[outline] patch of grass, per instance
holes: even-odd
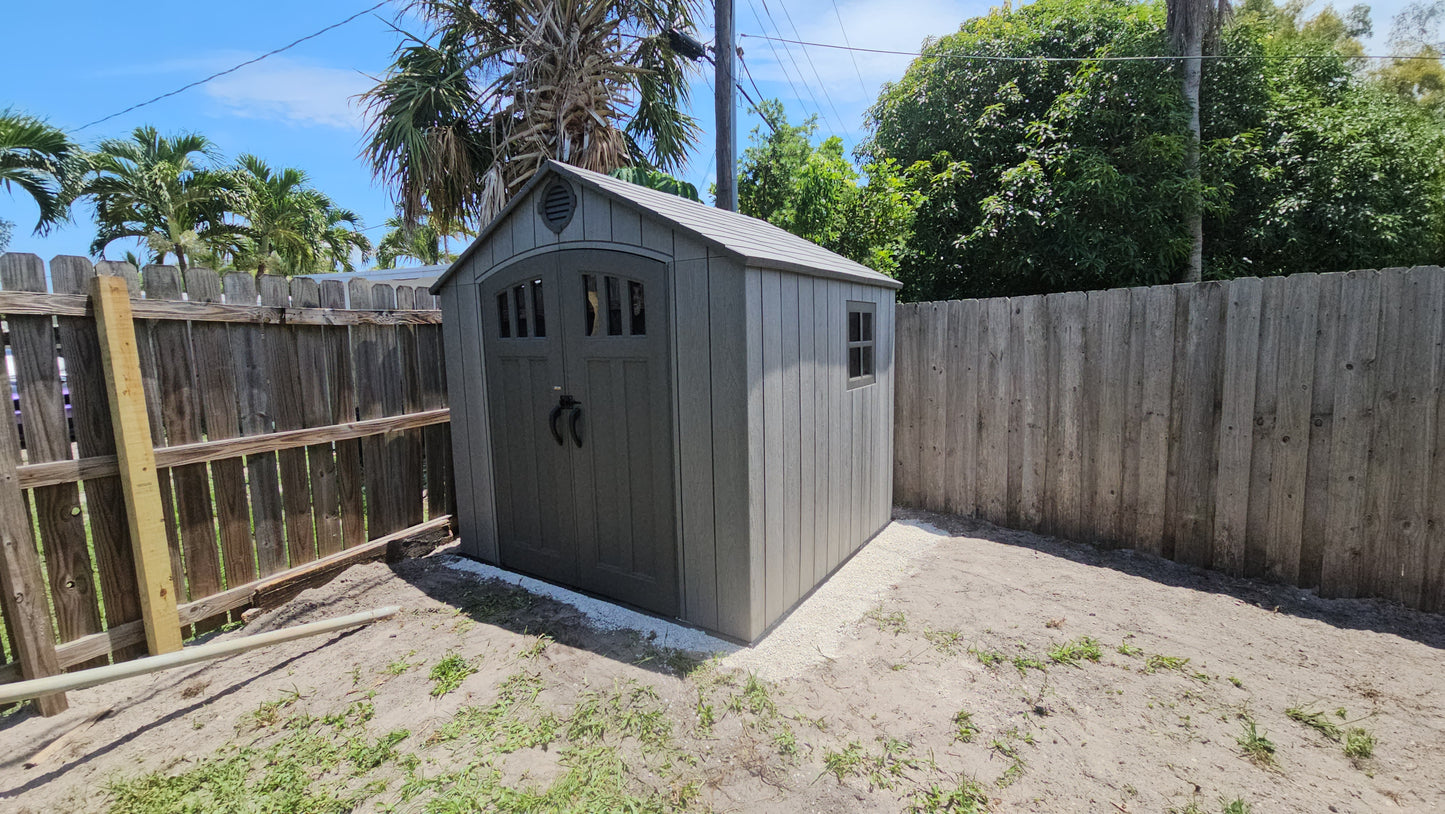
[[[1013,658],[1012,661],[1013,666],[1017,669],[1021,676],[1026,675],[1028,669],[1033,669],[1046,672],[1048,667],[1043,661],[1035,657],[1031,656],[1020,655]]]
[[[1221,810],[1222,814],[1251,814],[1253,808],[1241,798],[1228,801],[1221,800]]]
[[[729,698],[727,704],[728,709],[737,712],[748,712],[760,717],[771,719],[777,715],[776,704],[771,697],[768,685],[754,674],[750,674],[739,692]]]
[[[867,758],[860,741],[850,741],[841,751],[825,750],[823,762],[825,773],[832,773],[840,783],[845,777],[861,773],[861,768]]]
[[[952,656],[958,654],[962,648],[962,635],[961,631],[954,629],[941,630],[925,629],[924,634],[925,639],[940,653],[946,656]]]
[[[697,718],[696,731],[699,737],[709,738],[712,734],[716,719],[714,707],[707,699],[703,692],[699,689],[696,707]]]
[[[468,593],[459,603],[459,610],[477,622],[489,624],[505,620],[532,606],[536,599],[534,595],[519,587],[497,582],[484,585]]]
[[[1286,710],[1286,716],[1293,720],[1316,730],[1329,739],[1337,742],[1341,740],[1343,733],[1340,727],[1328,718],[1327,713],[1311,710],[1301,707],[1291,707]]]
[[[1238,678],[1234,676],[1229,676],[1227,680],[1237,688],[1243,688],[1243,682]]]
[[[1123,655],[1131,657],[1138,657],[1144,653],[1143,649],[1125,642],[1117,646],[1117,652]]]
[[[880,631],[891,633],[896,636],[908,632],[908,626],[905,614],[900,611],[886,612],[881,604],[868,611],[865,617],[874,623]]]
[[[1261,767],[1272,768],[1276,766],[1275,756],[1276,748],[1275,744],[1267,738],[1265,733],[1259,731],[1255,721],[1246,715],[1242,719],[1243,732],[1236,740],[1246,757]]]
[[[410,730],[400,729],[388,733],[369,744],[361,739],[355,739],[348,747],[347,758],[353,765],[357,774],[366,773],[396,759],[398,754],[395,746],[410,736]]]
[[[1351,727],[1344,734],[1344,754],[1353,759],[1366,759],[1373,756],[1376,743],[1375,736],[1364,728]]]
[[[983,786],[974,781],[964,778],[955,783],[946,785],[933,783],[912,793],[909,797],[909,814],[935,814],[939,812],[951,812],[955,814],[987,814],[988,795]]]
[[[1083,637],[1058,645],[1047,653],[1050,660],[1056,663],[1077,666],[1081,660],[1096,662],[1100,661],[1102,654],[1099,642],[1091,637]]]
[[[972,713],[966,710],[961,710],[953,715],[952,722],[954,726],[954,741],[967,743],[971,741],[981,731],[972,720]]]
[[[790,759],[795,758],[798,753],[797,741],[794,733],[790,727],[785,724],[773,736],[772,740],[781,756]]]
[[[430,694],[434,697],[439,697],[458,688],[467,677],[477,672],[477,668],[459,654],[449,653],[430,670],[429,679],[434,683]]]
[[[1171,670],[1183,672],[1190,659],[1177,657],[1167,656],[1160,654],[1153,654],[1147,658],[1144,671],[1151,674],[1161,670]]]
[[[975,656],[982,665],[991,668],[1008,660],[1006,655],[999,651],[995,650],[987,650],[971,647],[967,651]]]
[[[400,658],[390,663],[383,671],[386,675],[395,676],[401,675],[417,665],[409,662],[404,658]]]

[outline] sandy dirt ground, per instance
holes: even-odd
[[[1298,590],[1220,576],[1129,552],[1100,550],[948,517],[900,511],[896,522],[758,646],[700,661],[628,629],[598,629],[577,607],[456,568],[447,555],[359,566],[226,637],[396,604],[400,615],[370,626],[70,694],[71,711],[50,720],[22,711],[0,719],[0,811],[605,811],[881,811],[1178,812],[1347,812],[1445,812],[1445,618],[1374,601],[1322,600]],[[27,769],[26,759],[97,712],[112,714],[71,735],[45,762]]]

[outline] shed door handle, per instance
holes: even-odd
[[[554,439],[558,445],[564,445],[564,439],[561,431],[558,426],[557,421],[564,409],[563,405],[559,403],[552,410],[549,416],[549,428]]]
[[[579,425],[582,418],[582,405],[579,403],[573,406],[570,423],[570,427],[573,440],[577,448],[583,447],[583,441]]]

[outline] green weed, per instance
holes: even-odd
[[[1246,756],[1253,762],[1262,767],[1271,768],[1276,765],[1275,757],[1276,745],[1266,737],[1265,733],[1259,731],[1255,721],[1248,716],[1244,716],[1242,721],[1243,733],[1237,738],[1237,742]]]
[[[1081,660],[1096,662],[1100,661],[1102,652],[1098,641],[1090,637],[1084,637],[1058,645],[1047,654],[1051,661],[1056,663],[1077,666]]]
[[[908,814],[936,814],[940,812],[952,812],[952,814],[987,814],[988,795],[984,787],[974,781],[964,778],[952,786],[933,783],[926,788],[913,792],[909,798]]]
[[[439,697],[458,688],[467,677],[477,672],[477,668],[458,654],[449,653],[433,667],[428,676],[434,685],[430,694],[434,697]]]
[[[1351,727],[1344,734],[1344,754],[1353,759],[1364,759],[1372,757],[1376,743],[1373,734],[1362,728]]]
[[[954,736],[954,741],[969,743],[981,731],[974,723],[972,719],[972,713],[966,710],[961,710],[953,716],[952,721],[955,727]]]
[[[905,614],[901,610],[886,614],[881,603],[867,613],[866,618],[873,622],[880,631],[891,633],[896,636],[908,631],[908,626]]]
[[[1286,710],[1287,717],[1316,730],[1331,740],[1339,742],[1343,735],[1341,728],[1327,717],[1327,713],[1309,710],[1301,707],[1291,707]]]
[[[924,638],[940,653],[946,656],[956,655],[961,650],[962,633],[955,629],[941,630],[925,629]]]
[[[968,651],[978,659],[978,661],[986,667],[993,667],[1008,660],[1006,655],[999,651],[995,650],[985,650],[971,647]]]

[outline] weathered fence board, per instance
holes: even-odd
[[[902,304],[898,308],[895,498],[898,503],[978,516],[993,522],[1106,544],[1122,544],[1183,562],[1315,588],[1330,596],[1383,596],[1420,609],[1445,610],[1445,342],[1445,271],[1428,267],[1205,283],[977,301]]]
[[[0,680],[144,655],[149,646],[179,647],[181,628],[211,629],[251,601],[257,585],[318,573],[376,551],[396,532],[435,534],[448,523],[454,497],[440,322],[430,293],[366,282],[350,306],[343,284],[204,270],[152,266],[138,272],[130,265],[63,257],[52,260],[48,285],[43,262],[29,254],[0,255],[0,318],[19,402],[7,427],[13,443],[0,443],[0,480],[7,489],[8,530],[5,582],[20,586],[0,613]],[[124,286],[92,290],[96,275],[120,278]],[[118,450],[117,434],[124,430],[128,445]]]

